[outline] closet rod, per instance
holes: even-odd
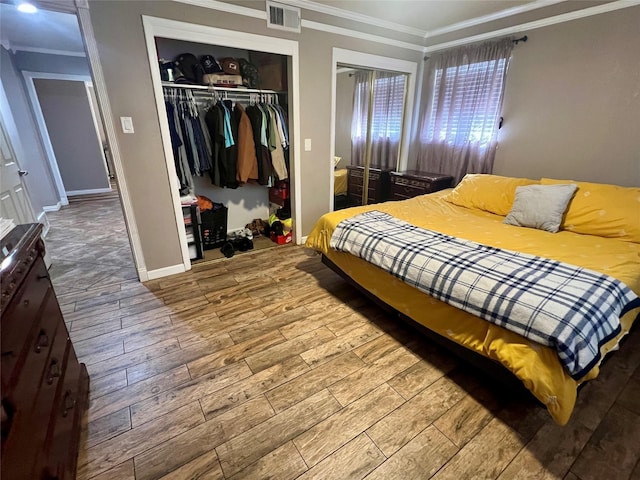
[[[222,91],[242,93],[275,94],[288,93],[286,92],[271,90],[256,89],[248,88],[208,86],[201,85],[183,84],[178,84],[171,82],[162,82],[162,87],[178,88],[195,90],[204,91]]]

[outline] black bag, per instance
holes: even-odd
[[[257,67],[245,59],[241,58],[239,60],[241,74],[243,79],[243,83],[246,87],[251,88],[258,88],[260,84],[259,77],[259,73]]]
[[[202,84],[202,82],[204,71],[202,66],[194,54],[185,53],[180,55],[174,60],[174,64],[181,72],[184,80],[176,78],[176,83],[181,83]]]

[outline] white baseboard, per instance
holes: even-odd
[[[186,272],[184,264],[175,265],[154,270],[150,270],[146,272],[146,280],[142,280],[142,272],[138,271],[141,278],[141,281],[152,280],[160,278],[167,276]]]
[[[41,236],[44,239],[47,235],[50,229],[50,221],[49,223],[47,216],[46,218],[46,213],[43,208],[43,211],[39,214],[37,218],[37,222],[42,224],[43,226],[43,230]]]
[[[56,203],[58,204],[48,206],[44,206],[43,209],[44,212],[50,212],[59,211],[62,206],[63,206],[61,202]]]
[[[67,191],[66,190],[66,195],[69,196],[75,196],[93,194],[105,193],[109,193],[113,190],[109,187],[106,188],[92,189],[81,190]]]
[[[297,244],[299,245],[303,245],[305,244],[308,237],[309,236],[304,236],[300,238]]]

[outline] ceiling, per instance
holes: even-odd
[[[428,32],[472,19],[496,13],[507,9],[524,5],[540,3],[535,0],[495,0],[491,1],[483,0],[313,0],[317,3],[376,18]]]
[[[18,11],[13,4],[0,3],[0,36],[2,43],[6,48],[15,50],[38,51],[43,50],[65,52],[71,54],[84,55],[84,46],[77,20],[75,15],[45,10],[40,10],[34,14],[26,14]]]
[[[422,38],[414,43],[420,44],[426,39],[453,32],[458,36],[464,36],[471,26],[487,30],[500,28],[507,24],[514,25],[600,4],[612,0],[275,0],[345,20],[354,20],[361,25],[357,28],[366,30],[371,27],[380,27],[388,31],[382,35],[393,37],[393,31]],[[84,47],[75,15],[40,9],[36,14],[25,14],[17,11],[11,0],[0,0],[0,38],[4,47],[14,50],[64,52],[70,55],[84,55]],[[257,0],[233,0],[233,3],[264,9],[264,2]]]

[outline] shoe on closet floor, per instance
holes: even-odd
[[[231,242],[227,241],[220,249],[223,254],[226,258],[232,258],[235,252],[234,246]]]

